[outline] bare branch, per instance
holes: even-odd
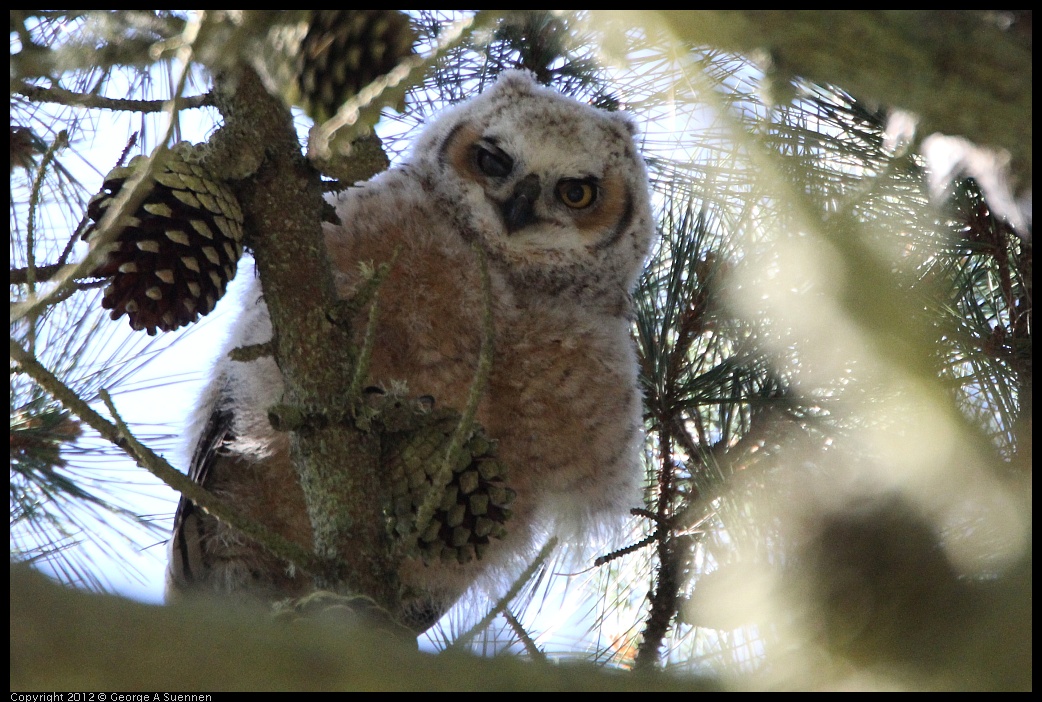
[[[91,94],[78,93],[57,87],[46,88],[22,83],[14,92],[34,101],[109,110],[142,112],[146,113],[160,112],[167,108],[169,100],[137,100],[109,98]],[[214,101],[210,93],[176,99],[178,109],[191,109],[212,106]]]

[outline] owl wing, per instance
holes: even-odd
[[[168,572],[168,584],[177,587],[184,587],[204,579],[210,567],[209,560],[203,546],[207,539],[207,530],[212,521],[203,519],[204,512],[188,498],[181,496],[175,515]],[[233,414],[230,410],[216,407],[211,414],[200,436],[190,463],[188,476],[194,482],[204,487],[208,486],[210,476],[221,469],[215,467],[221,462],[230,460],[227,456],[227,447],[236,439],[232,431]]]

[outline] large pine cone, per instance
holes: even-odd
[[[155,335],[156,330],[171,331],[195,321],[212,310],[236,272],[238,262],[243,252],[243,215],[234,194],[201,164],[192,145],[182,141],[160,156],[149,193],[138,210],[119,236],[117,246],[92,274],[98,277],[112,277],[102,300],[103,307],[112,310],[111,319],[127,314],[132,328]],[[88,204],[88,214],[92,222],[83,234],[84,240],[90,240],[98,224],[127,179],[146,162],[140,155],[124,167],[117,167],[106,176],[102,189]]]
[[[302,104],[309,115],[319,123],[335,115],[341,105],[377,78],[389,72],[405,57],[412,53],[416,34],[407,15],[395,10],[315,10],[300,49],[297,79]]]
[[[443,491],[441,501],[430,522],[419,536],[419,552],[425,563],[448,562],[466,563],[483,555],[492,539],[502,538],[507,532],[505,524],[512,514],[508,507],[516,495],[506,484],[507,469],[495,456],[496,445],[478,426],[464,445],[452,469],[452,476]],[[387,470],[394,502],[395,529],[402,537],[411,532],[418,507],[423,503],[444,460],[449,443],[461,416],[456,411],[436,408],[422,420],[419,427],[403,433],[384,432],[383,464]]]

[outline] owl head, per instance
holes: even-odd
[[[634,143],[635,127],[626,116],[597,109],[539,85],[527,71],[505,71],[493,86],[475,98],[447,110],[429,125],[414,147],[412,164],[430,177],[428,186],[447,203],[462,236],[483,246],[491,265],[524,294],[573,295],[607,306],[623,304],[635,284],[651,242],[653,229],[646,170]]]

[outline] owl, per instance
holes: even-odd
[[[438,407],[464,408],[478,366],[483,315],[490,308],[495,331],[491,371],[475,417],[509,471],[507,482],[515,495],[505,533],[468,564],[407,559],[399,572],[406,598],[398,618],[420,632],[432,624],[476,581],[493,581],[530,553],[534,542],[552,532],[579,542],[639,500],[642,410],[636,354],[631,337],[631,294],[654,236],[647,175],[634,141],[635,127],[624,115],[597,110],[540,85],[527,72],[507,71],[485,92],[439,114],[416,141],[406,162],[334,198],[340,224],[325,224],[325,240],[339,295],[347,300],[368,280],[365,269],[395,261],[380,288],[380,314],[373,338],[368,384],[379,388],[406,387],[410,396],[430,396]],[[236,362],[223,354],[194,421],[195,453],[189,470],[192,478],[258,521],[307,547],[312,539],[304,500],[290,459],[288,435],[271,429],[266,410],[280,400],[285,382],[271,357]],[[196,589],[272,599],[306,593],[309,582],[258,546],[182,498],[175,521],[168,572],[168,596]],[[228,347],[267,342],[272,330],[259,281],[254,280]],[[484,293],[480,257],[486,261],[491,299]],[[353,327],[365,330],[364,310]]]

